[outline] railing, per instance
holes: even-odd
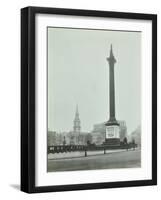
[[[106,150],[113,150],[120,149],[124,149],[128,150],[131,149],[135,150],[135,149],[137,146],[137,144],[132,143],[128,143],[128,144],[114,145],[116,146],[112,145],[58,145],[48,146],[48,154],[51,153],[53,154],[58,153],[70,152],[83,151],[85,152],[85,156],[87,156],[87,151],[97,151],[101,150],[104,151],[104,155],[106,152]]]

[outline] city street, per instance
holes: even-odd
[[[132,150],[107,154],[97,155],[93,155],[85,157],[75,158],[70,158],[54,160],[48,160],[48,172],[61,171],[72,171],[77,170],[104,169],[123,168],[128,168],[141,167],[141,150],[138,149],[134,151]]]

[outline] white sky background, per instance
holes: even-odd
[[[115,65],[115,92],[116,120],[125,120],[127,125],[128,133],[130,133],[140,124],[141,116],[141,79],[141,33],[139,32],[102,31],[98,30],[71,29],[55,28],[48,28],[48,129],[55,131],[69,131],[73,129],[73,122],[76,106],[78,103],[82,131],[91,131],[94,124],[104,122],[109,119],[109,103],[108,96],[109,90],[108,86],[109,76],[109,66],[106,58],[109,57],[110,49],[110,45],[113,44],[113,52],[117,61]]]

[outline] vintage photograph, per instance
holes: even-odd
[[[124,187],[157,185],[157,180],[157,14],[122,12],[118,11],[74,9],[66,8],[32,7],[21,8],[21,190],[28,193],[69,191]]]
[[[117,169],[126,168],[141,168],[141,71],[141,39],[142,33],[139,31],[130,31],[90,29],[58,27],[47,27],[47,69],[48,73],[47,80],[48,102],[47,109],[48,107],[47,152],[47,172],[56,172],[82,170]]]

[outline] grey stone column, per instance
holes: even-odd
[[[115,86],[114,71],[114,65],[116,62],[116,60],[113,54],[112,46],[111,44],[110,57],[107,58],[107,60],[109,64],[109,98],[110,102],[109,104],[110,110],[109,108],[110,112],[110,117],[109,121],[112,122],[116,122],[115,113]]]

